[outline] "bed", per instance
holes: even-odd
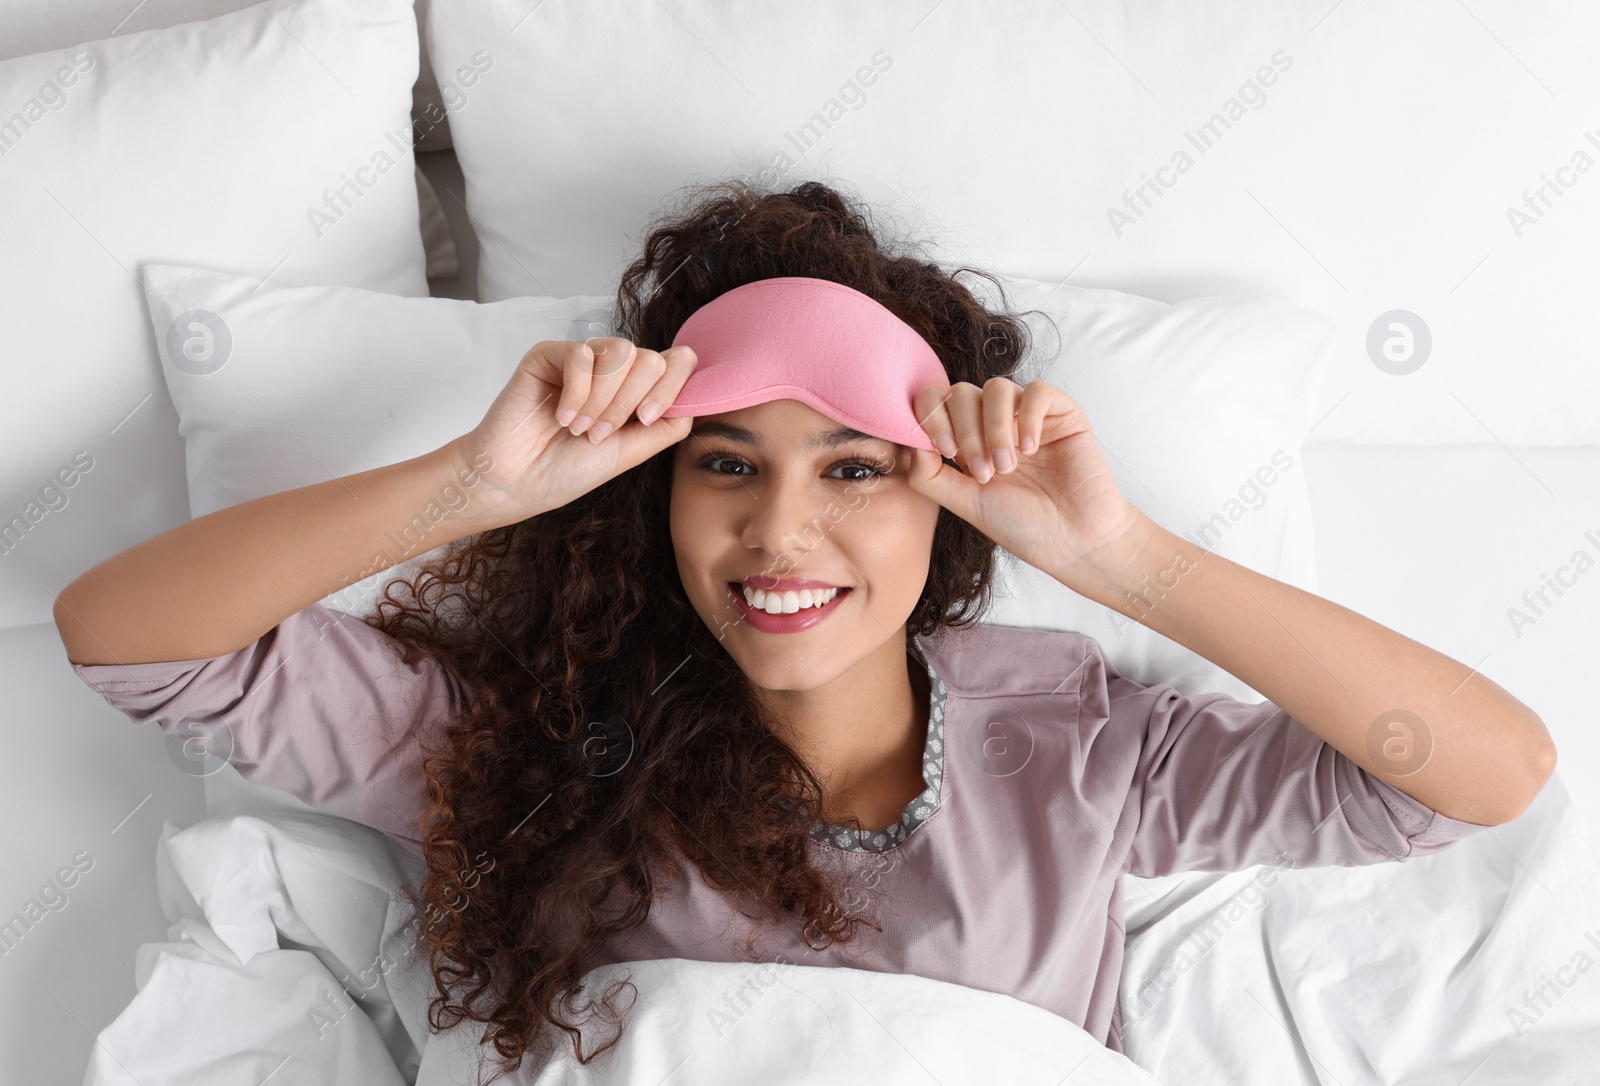
[[[74,678],[48,613],[52,594],[92,563],[203,511],[292,483],[252,469],[251,455],[291,439],[229,430],[229,385],[259,338],[240,335],[229,367],[177,366],[157,302],[222,297],[246,319],[281,290],[321,291],[318,302],[492,307],[587,328],[663,195],[713,175],[843,181],[889,209],[887,225],[936,240],[934,258],[992,269],[1042,304],[1104,320],[1074,324],[1061,373],[1103,404],[1129,494],[1175,528],[1199,522],[1245,479],[1266,445],[1184,433],[1209,451],[1181,475],[1126,402],[1143,358],[1114,346],[1179,312],[1235,312],[1222,362],[1185,361],[1183,396],[1212,396],[1217,420],[1282,419],[1296,468],[1216,548],[1367,615],[1488,674],[1540,714],[1561,750],[1557,774],[1527,814],[1440,854],[1371,868],[1190,874],[1129,882],[1121,1058],[1037,1006],[920,977],[795,969],[776,976],[672,959],[641,970],[638,1030],[595,1081],[877,1081],[1586,1083],[1600,1030],[1599,744],[1585,685],[1600,637],[1600,374],[1587,321],[1600,260],[1592,103],[1600,78],[1585,52],[1600,16],[1569,6],[1431,2],[1384,10],[1341,4],[880,5],[821,2],[758,14],[715,2],[570,7],[499,0],[180,2],[50,4],[14,0],[0,12],[0,315],[5,321],[4,516],[23,515],[0,563],[0,667],[13,698],[4,768],[8,831],[0,907],[4,1010],[0,1081],[105,1083],[467,1082],[471,1043],[424,1029],[420,981],[395,950],[406,920],[392,893],[410,858],[367,828],[332,818],[125,721]],[[1252,696],[1209,666],[1019,579],[998,620],[1091,631],[1140,680]],[[295,374],[298,439],[334,471],[404,451],[349,439],[361,429],[307,361]],[[399,412],[426,359],[363,373],[359,394]],[[765,993],[719,1035],[706,1007],[750,983]],[[460,411],[493,376],[460,366]],[[576,1069],[553,1064],[527,1081],[569,1081]],[[430,329],[468,312],[437,309]]]

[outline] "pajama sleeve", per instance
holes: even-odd
[[[316,604],[290,616],[249,645],[226,655],[184,661],[72,666],[82,680],[136,724],[154,720],[169,737],[181,737],[236,768],[246,779],[291,793],[316,808],[378,828],[418,852],[423,792],[417,738],[432,739],[465,701],[443,666],[428,658],[411,667],[401,662],[394,638],[356,618]]]
[[[1113,733],[1138,750],[1130,755],[1131,776],[1123,819],[1134,826],[1124,869],[1131,875],[1154,877],[1181,871],[1233,871],[1261,864],[1302,867],[1366,865],[1433,853],[1487,827],[1446,817],[1372,774],[1271,702],[1247,703],[1219,693],[1185,696],[1168,683],[1145,687],[1119,674],[1097,642],[1090,644],[1085,669],[1085,697],[1101,703]]]

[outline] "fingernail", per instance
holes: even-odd
[[[972,460],[971,465],[974,477],[981,483],[988,481],[993,473],[987,460],[980,455]]]
[[[946,434],[942,434],[935,439],[935,443],[943,456],[953,459],[956,455],[957,451],[957,447],[952,437]]]
[[[637,411],[637,415],[641,423],[648,425],[654,421],[661,414],[664,409],[663,405],[653,400],[643,402]]]
[[[574,436],[579,436],[593,421],[588,415],[579,415],[571,427],[572,432]]]
[[[612,431],[613,425],[608,421],[600,421],[588,432],[592,442],[598,444],[608,434]]]
[[[998,473],[1005,473],[1010,471],[1015,465],[1014,457],[1009,449],[1000,449],[993,452],[996,468]]]
[[[1025,435],[1021,440],[1021,447],[1024,454],[1031,454],[1036,450],[1037,444],[1032,435]]]
[[[557,417],[558,424],[565,427],[571,423],[576,413],[574,409],[565,409],[558,412]]]

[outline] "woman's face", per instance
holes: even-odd
[[[675,446],[670,504],[670,530],[681,580],[695,609],[753,683],[768,690],[809,690],[825,685],[892,639],[904,644],[903,627],[925,586],[939,505],[911,489],[906,477],[911,461],[909,451],[889,441],[859,434],[795,399],[779,399],[737,410],[695,418],[690,436]],[[756,595],[752,606],[740,582],[751,588],[776,588],[779,602]],[[823,585],[840,589],[834,598],[816,607]],[[811,608],[796,583],[811,580]]]

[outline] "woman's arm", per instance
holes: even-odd
[[[1237,676],[1363,769],[1446,817],[1480,825],[1509,821],[1527,809],[1554,771],[1557,751],[1541,720],[1527,706],[1474,670],[1337,604],[1249,570],[1165,530],[1121,496],[1081,404],[1041,380],[1022,387],[997,376],[982,385],[925,386],[916,392],[914,406],[929,437],[964,470],[958,471],[927,450],[914,447],[910,486],[958,514],[1018,558],[1050,574],[1073,591],[1128,615]]]
[[[1558,758],[1551,737],[1537,714],[1481,673],[1338,604],[1265,576],[1190,543],[1140,513],[1137,525],[1112,547],[1086,558],[1075,555],[1051,574],[1074,591],[1114,609],[1181,644],[1233,674],[1368,771],[1447,817],[1486,826],[1508,821],[1525,811],[1550,777]],[[1415,716],[1394,721],[1397,709]]]
[[[187,660],[224,655],[250,644],[287,617],[342,588],[425,551],[497,524],[480,518],[476,486],[485,464],[481,458],[468,458],[459,439],[414,459],[253,500],[194,519],[103,561],[74,580],[56,598],[53,615],[71,662],[85,665]]]
[[[225,655],[251,644],[284,619],[346,586],[464,536],[515,523],[563,505],[687,436],[690,417],[628,421],[647,396],[658,407],[671,406],[698,360],[688,347],[670,348],[665,355],[612,336],[584,341],[540,341],[525,354],[477,428],[427,454],[384,467],[257,499],[200,517],[119,553],[82,574],[58,594],[53,614],[71,662],[82,665],[194,660]],[[558,414],[581,414],[611,428],[580,437],[558,421]]]

